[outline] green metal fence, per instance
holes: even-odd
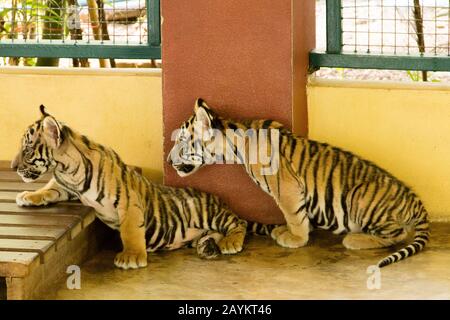
[[[326,50],[322,52],[316,50],[310,53],[310,61],[311,69],[315,70],[321,67],[336,67],[374,69],[412,70],[435,71],[450,71],[450,0],[326,0],[327,24],[326,28],[327,42]]]
[[[92,40],[92,34],[85,35],[84,41],[82,34],[79,38],[67,37],[67,26],[63,27],[65,34],[58,38],[43,39],[42,34],[36,36],[37,30],[31,40],[30,37],[22,39],[19,38],[19,30],[15,33],[10,32],[9,36],[4,39],[0,39],[0,57],[38,57],[61,58],[101,58],[134,59],[160,59],[161,55],[160,18],[160,0],[137,0],[145,6],[146,16],[145,26],[140,26],[138,33],[145,31],[145,35],[137,35],[138,41],[128,41],[128,16],[123,23],[126,27],[126,36],[123,41],[116,41],[115,26],[113,31],[110,30],[111,37]],[[128,12],[128,0],[125,1],[114,0],[106,2],[110,7],[106,9],[108,14],[114,15],[120,11],[116,7],[116,3],[123,2],[127,7],[119,12]],[[70,12],[67,13],[69,1],[66,1],[64,7],[57,8],[64,12],[64,19],[63,23],[67,25]],[[8,21],[11,26],[18,25],[17,21]],[[30,7],[26,10],[40,10],[34,7]],[[91,30],[93,27],[86,24],[87,30]],[[106,18],[103,16],[104,21],[99,20],[98,23],[106,22]],[[78,6],[77,1],[71,1],[74,3]],[[81,30],[80,26],[76,27]]]

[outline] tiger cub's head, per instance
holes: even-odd
[[[30,182],[35,180],[47,172],[52,170],[56,164],[53,158],[53,152],[62,145],[64,137],[61,124],[53,117],[46,112],[45,108],[42,104],[40,107],[41,115],[41,119],[37,121],[28,127],[22,138],[20,150],[11,164],[12,169],[17,170],[17,172],[25,182]]]
[[[194,114],[186,121],[182,124],[179,130],[175,131],[172,140],[176,140],[168,156],[167,160],[177,172],[179,176],[184,177],[192,174],[205,165],[215,163],[215,159],[221,156],[220,151],[222,146],[218,143],[223,143],[214,132],[221,129],[221,122],[214,112],[209,108],[204,100],[199,98],[195,101]]]

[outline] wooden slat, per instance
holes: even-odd
[[[11,167],[11,162],[13,161],[5,160],[0,160],[0,170],[12,170]]]
[[[47,184],[45,183],[40,183],[42,182],[34,183],[14,182],[6,182],[0,181],[0,190],[5,191],[34,191],[39,189],[45,186]]]
[[[40,264],[39,257],[39,253],[35,252],[16,252],[0,251],[0,276],[5,277],[23,277],[29,274],[29,271],[31,268]]]
[[[68,231],[64,228],[60,227],[24,227],[4,226],[0,226],[0,239],[17,239],[40,240],[51,240],[56,241]]]
[[[83,227],[85,228],[93,222],[96,218],[96,214],[97,214],[95,210],[94,209],[90,209],[92,210],[84,217],[83,222],[84,226]]]
[[[83,206],[79,203],[67,204],[63,204],[41,207],[20,207],[13,203],[0,203],[0,224],[5,224],[19,226],[23,225],[40,226],[44,225],[51,226],[55,226],[62,225],[67,228],[73,228],[70,231],[70,237],[71,239],[77,235],[82,229],[86,227],[94,221],[96,216],[95,210],[89,207]],[[72,218],[72,220],[61,221],[62,217]],[[19,217],[15,221],[14,219],[15,215]],[[7,214],[11,216],[10,218],[6,218]],[[24,216],[29,217],[30,218],[26,220]],[[32,219],[32,217],[36,217],[40,219]]]
[[[25,215],[29,217],[45,217],[50,222],[65,217],[73,219],[73,223],[66,227],[72,229],[70,233],[70,239],[74,238],[80,231],[92,222],[95,218],[94,210],[92,208],[80,206],[63,206],[63,205],[48,207],[19,207],[15,204],[5,203],[0,203],[0,214],[5,216],[8,215],[14,216],[21,215],[21,216]]]
[[[38,207],[21,207],[14,203],[0,203],[0,213],[16,213],[45,214],[51,214],[77,216],[84,217],[87,213],[91,211],[92,209],[88,207],[80,205],[64,205],[62,204],[46,206]]]
[[[52,246],[56,243],[50,240],[39,240],[17,239],[2,239],[0,242],[0,251],[23,252],[35,252],[43,254],[45,252]]]
[[[0,226],[52,226],[63,227],[67,229],[73,227],[80,222],[80,218],[73,216],[50,216],[40,215],[18,214],[4,214],[0,213]]]
[[[56,252],[56,246],[55,241],[47,240],[39,240],[17,239],[2,239],[0,242],[0,251],[21,252],[34,252],[39,254],[40,263],[44,263],[50,256]]]
[[[14,171],[1,171],[0,169],[0,179],[1,181],[10,182],[23,182],[22,178]],[[46,174],[35,181],[37,182],[45,182],[50,180],[52,176],[51,174]]]
[[[14,204],[16,200],[15,200],[18,193],[19,192],[13,191],[0,191],[0,202],[14,202]]]

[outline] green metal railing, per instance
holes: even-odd
[[[382,69],[428,71],[450,71],[450,1],[436,6],[436,2],[425,0],[421,4],[429,7],[416,7],[418,2],[411,0],[398,4],[396,0],[390,0],[389,6],[386,0],[373,1],[369,0],[326,0],[326,50],[322,52],[315,50],[310,53],[310,70],[316,70],[322,67],[337,67],[371,69]],[[423,41],[421,46],[418,40],[426,38],[435,45],[425,47]],[[434,20],[428,16],[430,12],[435,13]],[[364,43],[361,42],[360,38],[364,38]],[[448,31],[439,31],[443,29]],[[343,15],[344,11],[347,16]]]
[[[29,41],[25,42],[15,41],[11,41],[7,43],[0,41],[0,57],[37,57],[60,58],[106,58],[129,59],[161,59],[160,16],[160,0],[144,0],[146,5],[147,17],[147,38],[145,43],[131,44],[115,43],[111,41],[94,41],[91,43],[63,41],[41,41],[38,43]]]

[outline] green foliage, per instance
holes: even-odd
[[[23,62],[25,66],[36,66],[37,58],[30,58],[26,57],[28,58],[23,58]]]
[[[409,76],[412,81],[417,82],[421,81],[421,77],[420,73],[422,72],[418,71],[406,71],[408,76]]]
[[[3,22],[3,26],[0,29],[0,38],[19,38],[19,31],[21,31],[23,40],[28,38],[26,31],[33,28],[40,33],[44,21],[61,24],[63,11],[59,9],[52,9],[52,4],[58,0],[17,0],[17,7],[14,7],[11,0],[0,0],[0,22]],[[13,28],[15,32],[12,35]],[[13,21],[15,22],[13,26]]]
[[[422,71],[406,71],[407,74],[411,80],[415,82],[419,82],[422,81]],[[433,78],[431,79],[429,79],[429,81],[434,82],[441,82],[441,80],[437,78]],[[430,71],[429,74],[430,78],[431,78],[432,74],[433,75]]]
[[[65,34],[64,21],[65,10],[63,9],[65,0],[19,0],[15,1],[7,0],[0,0],[0,39],[21,39],[25,40],[35,38],[38,34],[44,39],[61,39],[61,34]],[[33,66],[37,63],[36,59],[26,58],[23,61],[24,65]]]

